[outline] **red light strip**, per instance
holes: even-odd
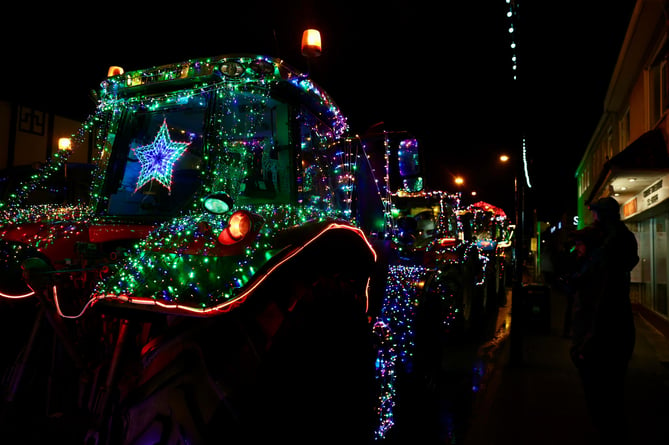
[[[19,295],[12,295],[1,292],[0,293],[0,297],[6,298],[9,299],[21,299],[29,297],[35,294],[35,293],[36,292],[32,291],[30,292],[25,294]]]
[[[71,316],[63,313],[60,308],[58,297],[57,286],[53,285],[53,297],[57,312],[63,318],[74,319],[78,318],[83,315],[86,310],[90,306],[94,303],[94,299],[90,299],[84,306],[80,313],[76,315]]]

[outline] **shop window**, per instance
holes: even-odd
[[[661,118],[665,110],[669,104],[669,68],[665,55],[662,59],[650,67],[649,72],[649,121],[650,127],[654,127]]]

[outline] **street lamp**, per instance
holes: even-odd
[[[58,149],[61,150],[70,151],[72,148],[72,142],[71,138],[67,137],[62,137],[58,139]]]
[[[58,150],[65,156],[64,161],[64,177],[67,181],[67,156],[72,149],[72,139],[68,137],[60,137],[58,140]]]

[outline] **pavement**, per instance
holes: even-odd
[[[577,372],[569,357],[570,338],[563,336],[563,323],[567,298],[559,288],[541,285],[544,292],[534,296],[538,298],[534,304],[530,293],[530,306],[535,309],[530,323],[519,341],[515,333],[510,335],[513,318],[512,292],[508,292],[508,304],[500,310],[497,320],[497,334],[492,341],[482,346],[478,352],[484,363],[480,387],[473,403],[471,416],[462,443],[466,445],[550,445],[554,444],[585,445],[598,444],[598,437],[588,418]],[[669,445],[669,339],[638,312],[634,316],[638,335],[629,369],[626,390],[626,408],[630,438],[624,443],[632,445]]]

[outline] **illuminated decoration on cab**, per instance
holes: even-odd
[[[135,189],[136,192],[143,186],[153,180],[158,182],[171,191],[171,187],[174,164],[184,153],[190,144],[189,142],[176,142],[171,140],[166,120],[164,120],[153,142],[149,145],[137,147],[133,149],[141,165],[141,168]]]

